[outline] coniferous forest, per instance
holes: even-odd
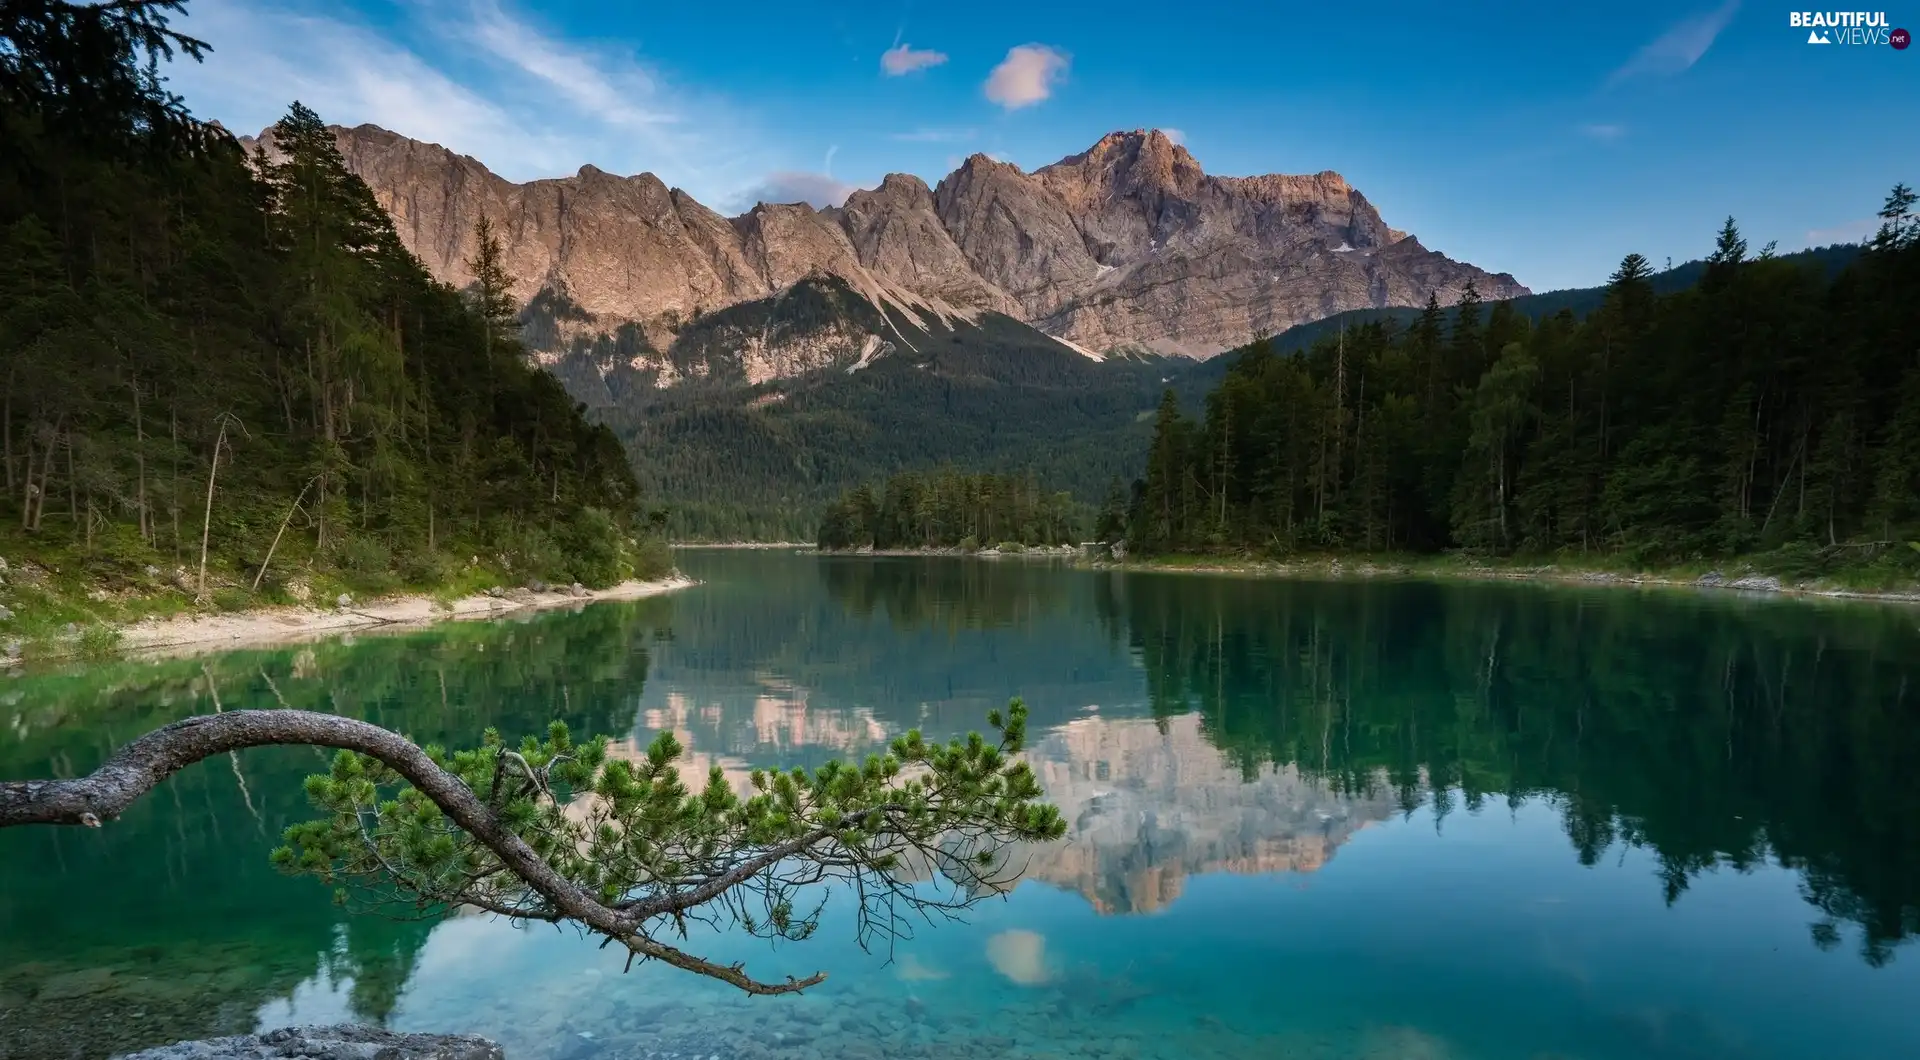
[[[1047,492],[1032,475],[971,474],[944,466],[930,473],[906,472],[890,477],[878,493],[866,485],[853,487],[826,508],[819,527],[818,547],[829,550],[874,549],[973,548],[1003,545],[1054,546],[1077,542],[1087,527],[1087,508],[1066,491]]]
[[[92,5],[16,0],[0,33],[0,334],[5,538],[50,566],[135,590],[168,580],[201,596],[274,594],[296,575],[320,574],[346,585],[435,584],[477,561],[544,577],[604,584],[627,570],[625,536],[638,500],[634,479],[616,437],[586,422],[556,380],[527,363],[493,242],[482,247],[474,292],[437,284],[403,245],[363,182],[349,173],[320,117],[296,102],[275,129],[276,154],[248,156],[228,132],[194,117],[160,80],[165,62],[196,62],[209,47],[167,27],[182,5],[168,0]]]
[[[1123,525],[1135,551],[1414,552],[1465,550],[1481,555],[1615,556],[1637,563],[1674,563],[1761,554],[1776,573],[1803,576],[1863,567],[1897,579],[1920,573],[1920,225],[1913,192],[1900,185],[1887,199],[1878,236],[1838,275],[1750,251],[1730,218],[1696,286],[1656,296],[1645,258],[1629,254],[1612,276],[1603,305],[1579,320],[1568,310],[1535,322],[1501,302],[1488,309],[1470,297],[1450,313],[1432,302],[1409,327],[1377,322],[1327,337],[1295,356],[1258,343],[1241,352],[1196,419],[1183,414],[1171,391],[1161,402],[1144,477],[1110,503],[1102,522]]]

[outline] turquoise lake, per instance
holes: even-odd
[[[283,704],[352,715],[440,744],[471,744],[491,724],[513,739],[557,718],[634,746],[672,729],[704,773],[863,755],[913,727],[940,738],[983,727],[986,712],[1018,694],[1031,708],[1030,758],[1071,827],[1068,840],[1031,850],[1017,888],[883,951],[862,952],[834,897],[818,938],[798,944],[695,934],[685,947],[769,979],[827,970],[828,981],[801,997],[754,998],[670,968],[639,966],[572,933],[474,915],[392,922],[342,912],[320,883],[278,875],[266,861],[283,828],[310,815],[300,784],[327,756],[305,747],[249,751],[189,768],[107,829],[0,829],[0,1060],[91,1057],[182,1038],[340,1020],[492,1036],[514,1060],[781,1060],[785,1058],[1373,1058],[1377,1060],[1773,1060],[1920,1057],[1920,745],[1920,609],[1684,592],[1403,581],[1304,582],[1079,570],[1053,561],[818,557],[786,551],[682,551],[680,567],[703,583],[676,595],[505,621],[193,658],[113,663],[0,677],[0,777],[74,776],[149,728],[196,712]]]

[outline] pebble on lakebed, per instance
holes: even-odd
[[[115,1060],[267,1060],[271,1058],[300,1057],[315,1060],[505,1060],[501,1046],[487,1039],[469,1035],[406,1034],[371,1027],[349,1026],[287,1028],[256,1035],[243,1035],[179,1043],[122,1055]]]

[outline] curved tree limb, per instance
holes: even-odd
[[[175,773],[201,760],[241,749],[278,745],[306,745],[354,751],[387,765],[441,809],[452,822],[481,843],[558,914],[621,943],[634,954],[725,981],[751,994],[793,993],[824,981],[824,973],[774,984],[749,978],[738,965],[720,966],[649,938],[639,930],[649,911],[617,909],[604,905],[557,871],[512,830],[466,784],[436,764],[424,750],[402,736],[372,724],[338,716],[298,710],[241,710],[185,719],[155,730],[129,743],[88,776],[62,780],[0,781],[0,828],[32,824],[103,826]],[[523,914],[499,907],[493,911],[518,916]]]

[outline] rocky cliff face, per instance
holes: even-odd
[[[890,324],[975,319],[980,312],[1005,313],[1086,352],[1133,348],[1203,357],[1346,309],[1456,301],[1470,281],[1487,300],[1528,293],[1511,277],[1457,262],[1386,226],[1377,210],[1339,175],[1214,177],[1158,130],[1108,134],[1089,149],[1031,173],[977,154],[931,189],[916,177],[896,174],[829,211],[798,204],[765,204],[728,219],[648,174],[620,178],[587,165],[571,177],[512,184],[473,159],[372,126],[336,130],[344,157],[393,217],[401,237],[439,279],[461,286],[470,281],[474,223],[484,212],[499,229],[523,302],[550,291],[577,308],[575,332],[637,324],[651,349],[668,350],[689,323],[723,308],[771,300],[803,280],[834,277],[876,307]],[[776,353],[753,359],[749,375],[777,375],[819,357]],[[843,359],[867,344],[865,335],[834,344]],[[663,384],[686,373],[656,372]]]

